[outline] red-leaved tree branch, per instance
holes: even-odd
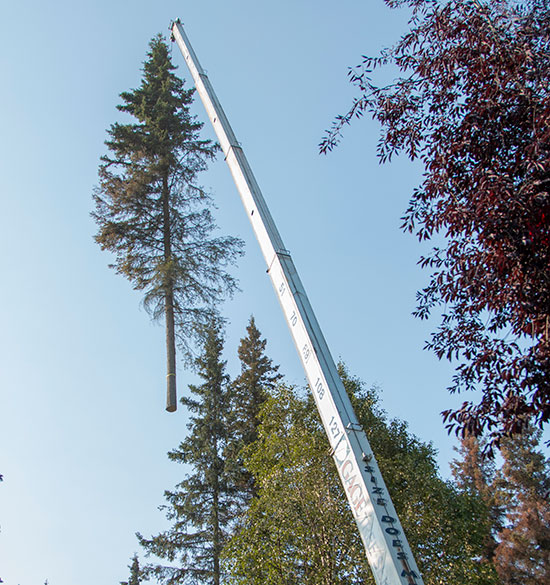
[[[461,435],[489,435],[489,451],[498,446],[503,436],[522,432],[531,423],[541,427],[550,419],[550,12],[548,0],[500,0],[489,2],[477,0],[385,0],[390,7],[408,6],[412,11],[409,31],[391,48],[374,57],[364,57],[361,66],[350,70],[350,80],[360,91],[349,112],[337,118],[319,146],[324,153],[338,145],[344,127],[367,112],[380,122],[382,130],[377,153],[384,162],[399,153],[422,160],[425,170],[423,182],[414,191],[403,219],[403,228],[423,240],[444,236],[444,246],[436,247],[419,262],[432,272],[428,285],[418,293],[417,317],[426,318],[436,311],[442,319],[426,345],[438,356],[457,362],[450,392],[474,392],[458,410],[447,410],[442,414],[449,430]],[[391,84],[379,87],[373,80],[377,68],[397,67],[401,75]]]

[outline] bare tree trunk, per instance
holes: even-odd
[[[167,374],[167,385],[166,408],[167,412],[174,412],[177,408],[176,383],[176,359],[175,336],[174,302],[173,295],[173,286],[171,274],[171,267],[168,267],[168,272],[165,283],[165,310],[166,332]],[[172,258],[171,249],[171,240],[170,217],[169,196],[168,179],[166,175],[163,178],[162,194],[163,210],[163,229],[164,259],[166,263],[170,263]]]
[[[166,340],[167,364],[167,383],[166,410],[173,413],[177,408],[176,385],[176,360],[175,337],[174,311],[173,304],[173,296],[171,291],[165,295]]]

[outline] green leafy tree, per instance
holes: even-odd
[[[550,4],[545,0],[385,0],[390,7],[407,7],[411,12],[410,28],[395,45],[374,58],[365,57],[361,66],[349,72],[359,94],[348,113],[338,118],[320,147],[325,152],[337,143],[344,125],[368,112],[383,126],[378,153],[383,162],[400,153],[421,161],[425,168],[422,183],[413,192],[402,228],[436,244],[420,264],[433,272],[429,284],[420,292],[416,316],[442,315],[440,323],[427,345],[439,358],[456,359],[457,366],[450,389],[453,393],[478,389],[479,401],[466,400],[460,408],[443,413],[449,426],[463,436],[487,434],[491,439],[488,448],[498,446],[502,437],[523,431],[530,424],[541,425],[550,421],[550,107]],[[376,83],[375,69],[388,67],[399,72],[396,81],[384,87]]]
[[[495,564],[502,585],[539,585],[550,583],[550,463],[538,448],[541,436],[541,431],[530,428],[523,435],[503,440],[502,448],[503,464],[498,479],[500,496],[506,508],[506,520],[505,525],[498,535],[499,543],[495,552]]]
[[[172,491],[164,492],[167,503],[164,507],[168,519],[173,524],[167,530],[148,539],[138,534],[139,541],[147,553],[169,562],[169,564],[148,564],[144,571],[146,576],[155,578],[161,583],[167,585],[200,583],[218,585],[222,582],[220,554],[236,512],[235,505],[235,489],[226,465],[225,450],[229,440],[227,414],[229,410],[229,379],[225,371],[226,362],[222,360],[223,341],[220,326],[212,324],[204,334],[204,351],[195,361],[197,371],[203,382],[199,386],[189,385],[192,397],[183,397],[181,401],[192,413],[188,426],[189,434],[176,449],[169,453],[169,458],[173,461],[191,466],[192,472]]]
[[[231,294],[236,288],[235,279],[226,272],[227,266],[235,261],[241,249],[241,241],[232,237],[213,237],[215,226],[212,214],[212,201],[197,181],[200,173],[206,169],[208,160],[215,156],[216,146],[208,140],[200,140],[199,133],[202,126],[189,112],[194,90],[185,90],[183,81],[175,75],[167,45],[160,34],[151,41],[140,87],[121,94],[122,103],[117,109],[133,117],[134,123],[114,123],[108,131],[109,138],[106,143],[110,153],[102,157],[99,172],[100,183],[94,195],[96,208],[93,215],[100,229],[95,238],[102,249],[112,252],[115,257],[114,268],[131,282],[135,289],[144,291],[144,305],[154,319],[165,318],[167,361],[167,411],[176,410],[176,341],[188,353],[198,330],[212,318],[216,306],[225,294]]]
[[[229,456],[234,464],[236,476],[235,481],[242,491],[244,500],[250,499],[254,492],[253,476],[243,466],[241,452],[243,448],[253,443],[258,439],[257,430],[260,423],[259,413],[267,397],[274,389],[277,383],[283,377],[278,372],[279,366],[273,364],[271,359],[265,355],[266,340],[261,338],[261,334],[256,325],[254,317],[251,317],[246,330],[247,334],[241,339],[238,351],[241,367],[241,372],[232,383],[231,410],[232,423],[231,427],[232,437]]]
[[[328,455],[328,443],[313,412],[315,407],[311,401],[304,400],[295,389],[280,384],[267,399],[262,410],[258,442],[245,449],[245,463],[256,481],[257,497],[252,499],[247,517],[242,527],[231,540],[224,552],[230,576],[228,583],[259,585],[289,585],[297,583],[323,585],[370,583],[366,560],[360,540],[349,535],[355,528],[353,518],[342,495],[332,460]]]
[[[477,585],[496,585],[497,581],[493,568],[479,562],[488,531],[488,525],[478,521],[483,511],[478,498],[462,493],[452,482],[443,480],[440,476],[436,460],[437,453],[432,444],[421,441],[408,430],[407,423],[398,419],[389,420],[381,407],[377,389],[364,390],[361,380],[351,376],[341,364],[340,375],[362,426],[365,430],[412,550],[426,585],[438,585],[442,583]]]
[[[245,465],[254,474],[259,496],[252,500],[246,521],[224,550],[232,583],[281,585],[299,582],[319,585],[373,583],[361,540],[330,455],[329,443],[319,421],[313,401],[291,388],[280,386],[267,400],[262,412],[257,442],[246,449]],[[359,380],[350,377],[342,367],[340,372],[359,419],[366,431],[426,584],[433,585],[442,583],[496,585],[494,570],[478,562],[487,527],[477,525],[475,512],[477,501],[461,493],[449,482],[443,481],[438,474],[433,447],[420,441],[410,433],[403,421],[389,421],[379,405],[376,389],[365,390]]]

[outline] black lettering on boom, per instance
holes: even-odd
[[[408,557],[407,556],[405,552],[401,551],[397,552],[397,559],[400,560],[404,560],[406,561]]]

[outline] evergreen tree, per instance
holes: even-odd
[[[135,289],[144,291],[144,305],[154,319],[165,318],[167,358],[167,411],[176,410],[176,340],[187,353],[192,346],[191,341],[199,323],[203,325],[211,319],[216,305],[226,293],[231,294],[235,289],[235,281],[224,269],[240,254],[241,242],[233,237],[213,237],[214,223],[211,211],[213,203],[197,182],[198,174],[206,169],[208,160],[215,156],[216,148],[209,140],[201,140],[199,134],[202,124],[196,121],[189,111],[194,90],[185,90],[183,82],[175,74],[168,47],[160,34],[151,41],[140,88],[120,94],[123,102],[117,109],[133,117],[134,123],[111,125],[106,143],[110,153],[102,157],[99,169],[100,184],[94,195],[96,210],[92,215],[100,227],[95,238],[102,249],[112,251],[115,256],[114,268],[131,282]]]
[[[495,460],[483,455],[483,444],[478,438],[472,435],[467,435],[461,441],[459,447],[454,449],[459,453],[460,458],[454,460],[451,464],[451,469],[457,485],[461,490],[472,493],[479,493],[485,500],[492,489],[492,485],[495,475]]]
[[[169,452],[169,458],[173,461],[191,466],[192,472],[172,491],[164,492],[168,503],[164,507],[167,517],[173,524],[168,530],[148,539],[138,533],[138,539],[147,552],[167,561],[171,565],[151,564],[145,568],[145,576],[153,576],[164,585],[205,583],[211,585],[219,585],[221,581],[220,552],[226,540],[231,522],[235,515],[235,494],[225,462],[224,452],[228,443],[229,380],[225,370],[226,362],[222,360],[223,340],[219,325],[211,324],[204,333],[204,348],[202,353],[195,361],[198,374],[204,382],[200,385],[190,385],[191,398],[184,397],[180,400],[192,414],[188,425],[189,434],[174,451]]]
[[[504,460],[499,478],[500,496],[507,504],[506,524],[499,534],[500,542],[495,552],[495,563],[502,585],[541,585],[550,583],[550,463],[538,449],[541,431],[529,428],[523,435],[503,440],[501,452]]]
[[[130,570],[130,575],[128,581],[124,581],[120,582],[120,585],[139,585],[142,581],[142,573],[140,567],[138,556],[137,554],[134,554],[132,558],[132,563],[128,567]]]
[[[477,513],[477,524],[486,526],[486,534],[482,554],[482,561],[489,564],[493,564],[496,549],[498,544],[497,536],[503,525],[504,507],[501,500],[498,496],[498,491],[495,484],[496,468],[494,459],[488,457],[483,454],[486,440],[481,440],[472,435],[467,435],[461,441],[460,446],[457,450],[460,457],[451,463],[451,469],[458,489],[478,502]]]
[[[296,390],[282,386],[267,400],[262,412],[257,442],[245,449],[245,465],[253,473],[258,489],[258,497],[253,499],[243,526],[233,537],[224,552],[231,577],[230,582],[245,585],[285,585],[298,582],[307,585],[349,585],[373,583],[361,540],[330,455],[330,447],[310,396],[304,400]],[[403,421],[389,421],[379,406],[376,389],[365,390],[357,379],[351,377],[341,368],[342,378],[360,422],[366,430],[403,526],[427,585],[450,583],[458,585],[496,585],[496,576],[492,567],[478,563],[485,535],[485,526],[476,525],[475,500],[459,492],[451,483],[443,481],[438,474],[433,447],[420,441],[410,433]]]
[[[246,329],[247,334],[240,342],[238,353],[241,365],[241,372],[232,385],[232,405],[231,409],[232,423],[232,439],[231,448],[228,454],[234,465],[236,475],[235,480],[242,491],[245,500],[250,498],[254,494],[253,476],[243,467],[240,453],[243,447],[249,445],[257,440],[257,430],[260,423],[259,412],[268,395],[274,390],[276,383],[283,377],[278,372],[279,366],[273,365],[272,360],[265,356],[266,340],[261,338],[261,334],[257,327],[252,316]]]

